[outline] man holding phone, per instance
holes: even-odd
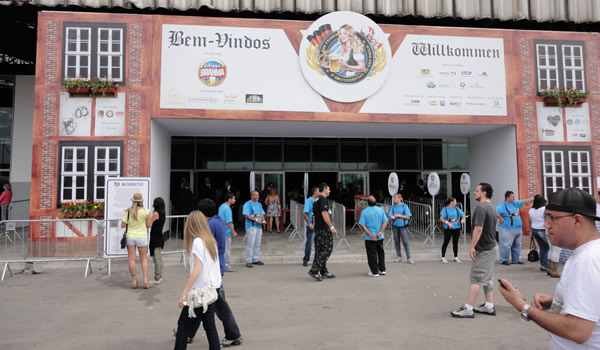
[[[524,300],[516,287],[507,280],[501,280],[500,292],[509,303],[519,311],[524,319],[532,320],[550,333],[550,349],[600,349],[600,236],[596,230],[595,223],[600,217],[596,216],[596,206],[593,196],[577,188],[568,188],[554,193],[545,209],[544,226],[548,231],[548,238],[553,245],[573,250],[573,254],[567,262],[553,295],[541,293],[535,294],[531,305]]]
[[[477,187],[474,193],[474,197],[480,203],[473,212],[472,221],[473,226],[472,239],[470,250],[470,256],[473,262],[470,273],[470,285],[467,303],[462,306],[456,311],[451,311],[451,316],[457,318],[474,318],[474,313],[478,313],[495,316],[496,314],[493,302],[493,283],[492,278],[496,252],[495,230],[497,217],[495,208],[491,202],[493,191],[492,186],[486,183],[480,183]],[[485,303],[477,307],[473,306],[482,287],[483,286],[485,297]]]

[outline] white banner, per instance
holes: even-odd
[[[131,199],[135,193],[142,193],[145,208],[149,208],[150,204],[150,178],[107,178],[105,184],[106,191],[105,208],[105,216],[106,220],[111,220],[105,228],[104,241],[103,258],[127,256],[127,249],[120,249],[120,241],[123,235],[125,229],[121,227],[123,214],[127,208],[131,207],[132,203]],[[148,241],[150,237],[148,231]]]
[[[164,109],[216,109],[239,110],[290,111],[328,111],[324,101],[305,81],[298,63],[298,55],[282,29],[227,27],[183,25],[163,25],[162,32],[160,107]]]
[[[581,108],[567,107],[565,108],[565,113],[567,136],[567,142],[591,142],[591,134],[589,111],[589,103],[583,103]]]
[[[70,97],[68,92],[61,92],[60,97],[60,107],[59,136],[91,136],[91,98],[87,97]]]
[[[545,107],[542,102],[537,102],[536,105],[537,113],[538,135],[539,141],[543,141],[560,142],[564,141],[564,131],[562,115],[562,110],[557,107]]]
[[[393,113],[414,114],[507,116],[504,56],[504,41],[500,38],[407,35],[393,57],[393,68],[389,78],[379,92],[365,102],[360,113]]]
[[[118,93],[115,98],[96,98],[95,132],[95,136],[124,136],[125,112],[126,93]]]

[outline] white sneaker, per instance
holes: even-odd
[[[153,284],[158,285],[160,285],[163,279],[161,278],[158,280],[153,280]]]
[[[446,258],[444,257],[442,257],[441,260],[442,263],[447,264],[448,262]]]
[[[369,271],[368,276],[373,277],[378,277],[381,275],[377,274],[373,274],[371,271],[370,273]]]
[[[463,263],[462,262],[458,257],[455,257],[454,259],[454,263],[455,262],[459,264]]]
[[[408,259],[407,262],[409,264],[415,264],[414,260],[412,259]]]
[[[386,275],[386,271],[380,271],[380,275],[383,275],[381,276]]]
[[[402,258],[400,257],[396,258],[396,260],[395,258],[394,263],[398,263],[402,262]]]

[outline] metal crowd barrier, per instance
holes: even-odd
[[[431,241],[432,247],[435,246],[435,235],[436,227],[439,232],[439,226],[436,224],[439,220],[439,212],[437,217],[432,209],[431,205],[427,204],[408,201],[405,201],[409,208],[412,215],[409,228],[410,231],[424,235],[425,237],[423,244],[424,247],[428,241]]]
[[[293,229],[288,239],[290,242],[297,237],[304,241],[306,240],[305,227],[303,216],[304,205],[297,202],[291,199],[290,204],[290,224]]]
[[[392,206],[393,205],[387,204],[377,203],[377,206],[383,209],[387,219],[388,217],[388,223],[386,227],[386,232],[389,228],[389,234],[388,234],[384,232],[384,233],[387,237],[386,236],[386,241],[384,244],[384,249],[386,249],[389,244],[393,241],[393,232],[392,228],[393,220],[389,219],[389,214],[391,210]],[[412,237],[412,234],[409,229],[409,233]],[[365,233],[363,233],[364,237]]]
[[[0,264],[5,264],[0,281],[4,280],[7,271],[13,275],[10,265],[40,262],[51,262],[82,261],[86,262],[84,277],[88,276],[88,272],[92,274],[91,261],[100,257],[102,233],[104,222],[94,219],[43,219],[39,220],[5,220],[1,222],[3,230],[0,240]]]
[[[337,249],[343,242],[348,246],[348,248],[352,249],[346,237],[346,214],[345,207],[341,204],[332,201],[332,222],[337,231],[337,237],[339,241],[335,248]]]

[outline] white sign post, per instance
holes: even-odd
[[[470,181],[470,176],[466,173],[462,173],[460,179],[460,188],[462,193],[464,197],[464,203],[463,208],[466,216],[466,196],[470,191],[471,182]],[[463,242],[465,246],[466,244],[466,225],[462,225],[463,235]]]
[[[440,182],[439,175],[435,172],[433,172],[428,175],[427,184],[428,191],[432,196],[432,202],[431,211],[432,209],[431,218],[431,236],[430,238],[432,242],[432,248],[435,249],[435,196],[439,193],[440,187]]]
[[[395,172],[391,172],[388,178],[388,190],[390,194],[393,198],[397,193],[399,188],[399,180],[397,175]]]
[[[144,201],[144,207],[149,209],[150,201],[150,178],[107,178],[105,184],[106,193],[105,200],[105,218],[107,221],[105,225],[103,257],[108,259],[118,257],[123,257],[127,255],[126,249],[120,249],[120,241],[125,229],[121,228],[121,224],[124,211],[132,205],[131,199],[135,193],[141,193]],[[110,259],[109,261],[109,276],[110,274]]]

